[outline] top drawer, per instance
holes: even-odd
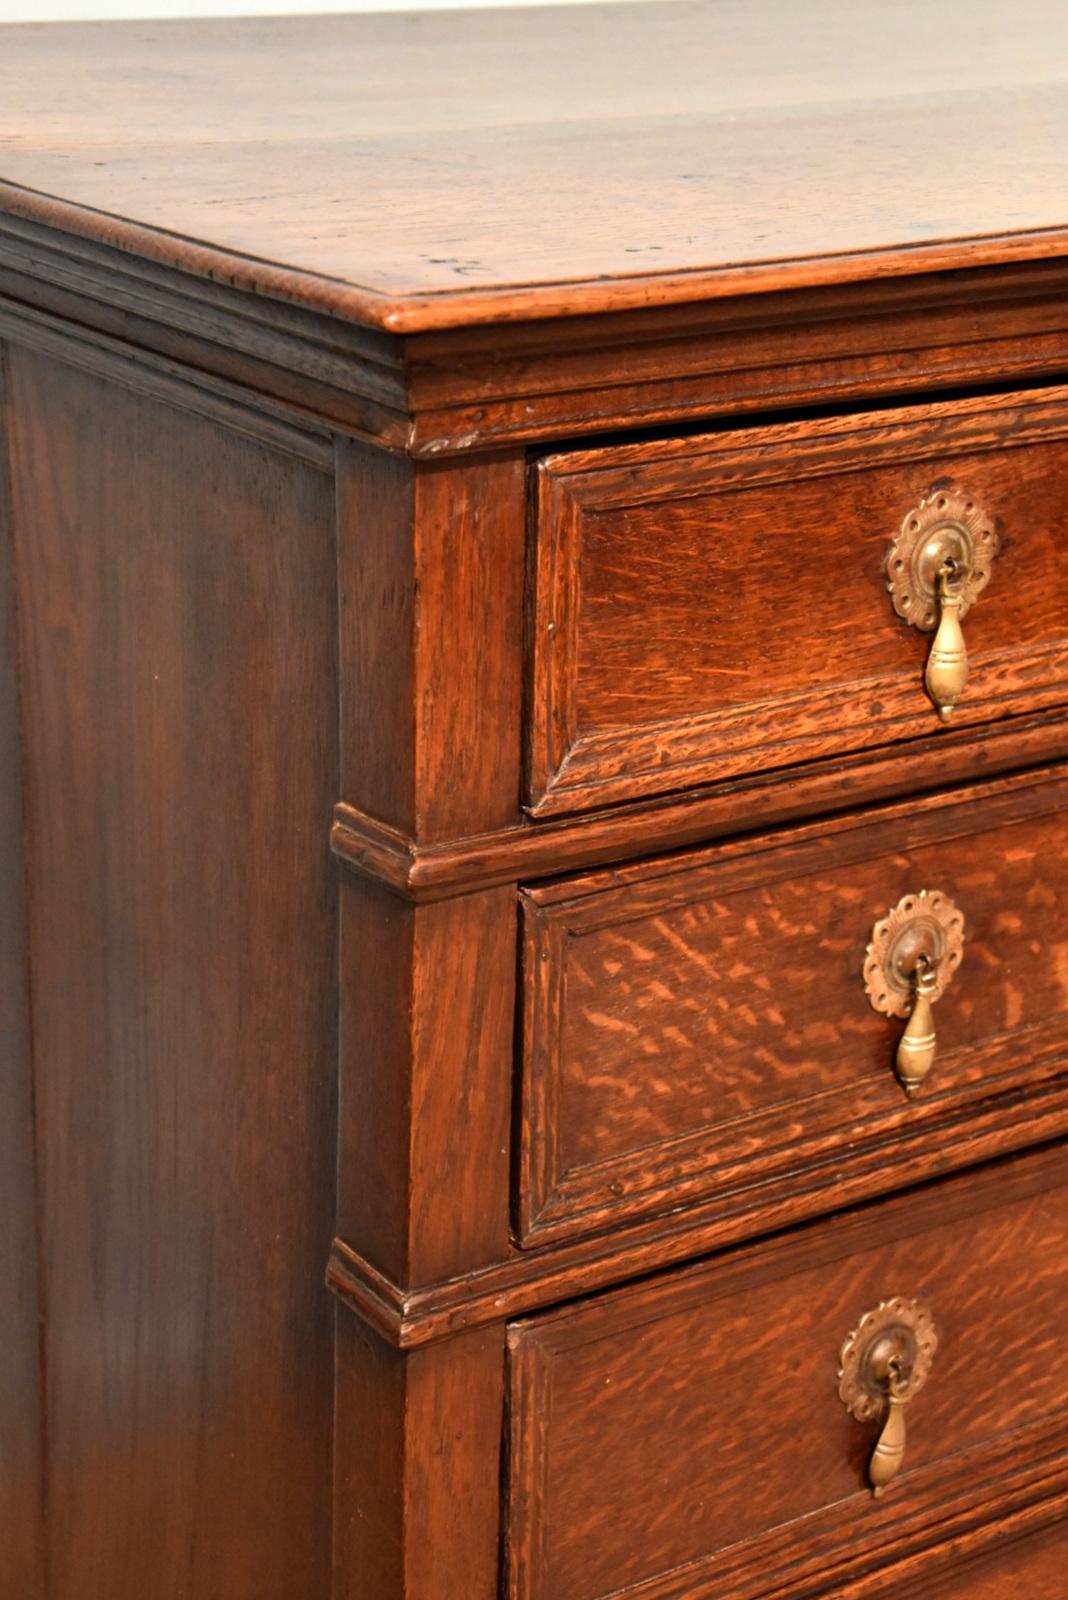
[[[922,553],[934,532],[959,546],[959,524],[992,571],[963,620],[971,676],[952,723],[971,725],[1068,701],[1068,388],[882,412],[549,457],[538,463],[533,663],[527,802],[535,815],[564,812],[860,750],[931,732],[940,722],[923,684],[932,635],[898,616],[888,590],[888,574],[902,578],[890,547],[900,533]]]

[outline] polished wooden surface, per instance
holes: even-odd
[[[321,1593],[329,1577],[332,1320],[319,1283],[333,1224],[336,1042],[335,889],[323,828],[336,787],[336,612],[332,482],[320,469],[237,428],[12,348],[6,349],[5,440],[10,482],[10,532],[18,600],[26,822],[24,867],[29,913],[43,1399],[51,1597],[175,1598],[203,1594],[274,1597]],[[32,1449],[28,1441],[19,1488],[33,1490]]]
[[[46,1600],[45,1446],[39,1325],[41,1312],[37,1227],[32,1026],[23,834],[23,762],[19,709],[17,609],[7,474],[0,470],[0,1409],[3,1415],[5,1444],[0,1453],[0,1499],[6,1580],[24,1600]],[[0,418],[6,416],[7,353],[0,345]]]
[[[64,231],[66,212],[48,225],[0,209],[0,292],[17,303],[17,333],[84,361],[95,351],[119,351],[142,367],[181,371],[213,393],[254,392],[257,407],[323,433],[332,429],[428,461],[536,440],[552,447],[571,437],[678,421],[706,426],[710,416],[761,414],[784,407],[988,385],[993,372],[1005,388],[1062,375],[1068,362],[1068,268],[1063,258],[965,270],[953,262],[919,274],[596,315],[564,309],[558,318],[405,335],[383,333],[240,288],[232,260],[211,279]],[[0,303],[0,326],[14,313]]]
[[[703,1267],[515,1325],[508,1334],[512,1359],[510,1553],[513,1600],[591,1600],[633,1594],[649,1600],[719,1600],[809,1594],[818,1574],[829,1589],[841,1569],[877,1566],[889,1547],[901,1552],[998,1515],[1028,1476],[1068,1482],[1068,1377],[1048,1355],[1057,1344],[1068,1277],[1068,1173],[1059,1151],[948,1182]],[[920,1299],[934,1315],[940,1341],[931,1376],[909,1407],[909,1438],[902,1476],[875,1505],[866,1482],[865,1464],[878,1430],[855,1422],[837,1394],[837,1361],[842,1342],[865,1312],[895,1294]]]
[[[512,1054],[515,1011],[515,896],[506,887],[418,907],[405,904],[380,885],[353,878],[343,883],[340,922],[341,1013],[338,1231],[393,1281],[404,1286],[458,1278],[507,1256]],[[404,1008],[382,1007],[383,995],[406,995]]]
[[[914,1592],[934,1600],[1019,1600],[1023,1596],[1055,1596],[1064,1588],[1068,1562],[1068,1518],[1053,1530],[1028,1543],[1012,1544],[989,1558],[966,1564],[942,1581],[926,1580],[924,1588]]]
[[[879,1600],[1056,1591],[1068,1492],[1061,1328],[1066,1249],[1064,518],[1068,300],[1063,9],[1054,3],[678,2],[667,6],[0,29],[0,1201],[0,1526],[7,1588],[36,1600],[490,1600],[591,1600],[622,1591],[649,1600]],[[991,585],[965,623],[975,672],[956,727],[937,729],[920,685],[926,640],[892,618],[881,559],[908,506],[949,475],[989,502],[1003,542]],[[946,887],[968,918],[965,966],[936,1010],[943,1056],[912,1105],[892,1077],[893,1025],[869,1011],[859,971],[871,925],[906,889]],[[834,1394],[837,1347],[871,1301],[906,1292],[931,1300],[946,1342],[914,1414],[906,1473],[882,1507],[861,1492],[867,1438]]]
[[[879,799],[922,794],[974,776],[1039,765],[1068,756],[1068,721],[1049,713],[958,732],[943,728],[930,737],[896,743],[881,753],[871,752],[793,767],[741,780],[728,780],[650,800],[559,818],[521,816],[516,824],[451,840],[423,844],[343,800],[336,808],[332,840],[334,851],[349,867],[385,883],[404,897],[420,903],[500,883],[527,880],[615,860],[621,861],[731,834],[744,827],[771,826],[808,816],[831,815]]]
[[[1064,253],[1068,146],[1064,85],[1068,32],[1059,0],[957,0],[941,5],[822,0],[799,9],[775,0],[699,4],[513,12],[11,29],[5,34],[0,94],[6,126],[0,166],[5,207],[194,271],[381,325],[403,329],[702,298],[753,286],[821,282]],[[55,196],[72,209],[52,209],[38,197]]]
[[[370,1329],[339,1307],[335,1420],[334,1600],[499,1600],[501,1505],[499,1468],[505,1399],[504,1330],[502,1323],[465,1334],[448,1344],[410,1355],[387,1348]]]
[[[419,843],[462,838],[473,826],[502,827],[518,821],[522,717],[526,464],[523,453],[416,465],[345,442],[339,446],[337,461],[342,676],[341,693],[343,788],[347,798]],[[373,764],[363,756],[372,742],[379,745]]]
[[[954,484],[981,507],[1001,544],[988,585],[964,619],[971,678],[953,723],[966,726],[1068,700],[1068,568],[1058,555],[1057,532],[1068,515],[1063,439],[1068,429],[1068,391],[1057,389],[953,403],[549,457],[539,465],[538,540],[528,801],[542,815],[921,736],[936,720],[922,680],[931,637],[900,619],[887,596],[887,551],[909,513],[936,488]]]
[[[903,1131],[917,1136],[946,1117],[1062,1075],[1068,1048],[1068,1003],[1062,957],[1068,941],[1068,775],[1048,783],[1007,781],[952,804],[925,808],[917,802],[850,815],[841,830],[821,826],[552,884],[526,893],[523,1100],[520,1134],[520,1224],[526,1242],[590,1231],[719,1193],[727,1201],[789,1165],[795,1185],[838,1182],[836,1163]],[[902,897],[926,887],[950,896],[964,916],[965,958],[936,1007],[937,1063],[916,1101],[907,1101],[892,1070],[901,1024],[873,1011],[861,977],[874,926]]]

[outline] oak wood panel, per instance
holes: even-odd
[[[1068,576],[1056,542],[1068,508],[1061,442],[1068,431],[1068,391],[1059,389],[550,457],[539,464],[528,802],[537,814],[565,811],[920,736],[938,725],[922,684],[931,639],[896,617],[886,592],[885,555],[906,514],[936,487],[952,483],[971,495],[994,521],[1003,539],[991,582],[965,621],[972,677],[954,719],[966,727],[1068,700]]]
[[[929,6],[910,0],[887,13],[877,0],[820,0],[802,11],[775,1],[621,7],[607,16],[595,12],[187,22],[11,31],[1,87],[8,114],[4,207],[196,274],[384,326],[405,329],[703,298],[719,293],[1064,253],[1064,13],[1055,0],[1028,0],[1008,19],[996,0]],[[938,160],[931,160],[931,124],[939,126]]]
[[[325,1593],[329,1573],[332,1324],[319,1281],[333,1223],[336,1072],[335,885],[322,825],[337,791],[336,582],[332,481],[316,467],[235,429],[22,350],[9,358],[8,437],[22,648],[30,934],[40,1166],[52,1596],[177,1600],[208,1593],[278,1598]]]
[[[974,1564],[968,1563],[941,1582],[931,1583],[929,1578],[923,1589],[914,1590],[917,1596],[930,1596],[932,1600],[1015,1600],[1024,1595],[1056,1596],[1064,1587],[1068,1560],[1068,1520],[1063,1513],[1059,1524],[1035,1539],[1013,1544]]]
[[[816,1181],[813,1170],[836,1154],[883,1146],[906,1129],[915,1134],[954,1108],[962,1118],[995,1095],[1062,1074],[1068,1041],[1068,776],[1058,771],[1026,779],[1010,778],[921,809],[915,802],[850,815],[838,826],[820,824],[532,889],[525,893],[523,1112],[520,1131],[519,1228],[523,1242],[573,1235],[715,1194],[728,1197],[788,1170],[797,1186]],[[900,1025],[871,1009],[861,976],[874,925],[904,896],[926,887],[947,893],[965,917],[965,960],[936,1007],[939,1058],[917,1101],[907,1102],[892,1070]]]
[[[341,1077],[337,1226],[340,1237],[401,1287],[466,1273],[507,1254],[509,1164],[516,959],[515,893],[507,887],[423,907],[409,906],[378,885],[346,874],[341,891]]]
[[[346,1310],[338,1308],[334,1568],[334,1600],[498,1600],[500,1516],[499,1468],[503,1423],[505,1355],[503,1326],[471,1332],[442,1347],[406,1355],[390,1349]]]
[[[827,1592],[840,1572],[877,1566],[887,1550],[935,1545],[967,1527],[1063,1490],[1068,1470],[1068,1379],[1050,1354],[1057,1347],[1068,1266],[1068,1169],[1061,1149],[929,1188],[858,1214],[848,1235],[816,1226],[771,1250],[761,1248],[516,1325],[509,1331],[512,1377],[509,1537],[511,1595],[517,1600],[594,1600],[607,1594],[678,1600]],[[877,1505],[865,1487],[864,1466],[874,1432],[851,1419],[835,1392],[837,1350],[863,1312],[894,1293],[929,1304],[940,1332],[940,1346],[928,1384],[910,1407],[908,1448],[902,1476]]]
[[[521,453],[417,465],[344,441],[338,455],[339,581],[341,612],[343,797],[419,840],[447,839],[471,829],[509,825],[518,818],[520,798],[523,594],[525,562],[525,462]]]
[[[623,788],[582,824],[521,817],[526,445],[719,417],[969,385],[1046,382],[1068,369],[1059,15],[1052,0],[1029,0],[1007,27],[993,0],[876,15],[874,2],[681,4],[674,8],[8,31],[1,66],[0,335],[19,344],[17,558],[31,645],[27,787],[37,1010],[43,994],[45,1373],[61,1426],[53,1468],[56,1596],[256,1596],[258,1600],[498,1600],[505,1320],[1068,1130],[1068,1091],[1036,1049],[1020,1082],[900,1119],[887,1145],[828,1146],[804,1174],[786,1162],[762,1184],[521,1251],[509,1237],[518,883],[903,794],[917,809],[909,849],[954,803],[930,790],[1064,755],[1065,708],[1042,692],[1004,722],[809,760],[751,780],[704,773],[659,802]],[[768,1569],[792,1572],[778,1600],[815,1600],[832,1570],[856,1600],[910,1590],[954,1558],[1000,1562],[989,1543],[1041,1535],[1068,1497],[1061,1415],[932,1473],[846,1560],[834,1516],[762,1541]],[[904,1248],[914,1197],[766,1243],[736,1305],[794,1272],[833,1273],[842,1254]],[[936,1229],[963,1240],[983,1205],[1028,1206],[1060,1180],[1053,1155],[1029,1181],[1004,1168],[941,1192]],[[338,907],[326,847],[329,804],[339,798],[337,852],[383,879],[345,875]],[[319,1274],[332,1226],[329,1282],[340,1298],[330,1407],[330,1316]],[[22,1163],[0,1173],[3,1197],[33,1198],[22,1111]],[[0,913],[19,963],[16,897]],[[26,1364],[18,1422],[37,1416]],[[738,1254],[714,1265],[720,1286],[740,1271]],[[694,1600],[691,1571],[681,1571],[672,1600]],[[342,1117],[333,1127],[339,1025]],[[616,885],[639,894],[645,866]],[[1036,890],[1017,860],[1013,889]]]
[[[5,392],[6,349],[0,344],[0,1405],[4,1442],[0,1455],[0,1516],[2,1520],[4,1582],[24,1600],[47,1600],[44,1506],[46,1420],[40,1379],[38,1246],[32,1039],[26,914],[17,628],[9,499],[7,438],[11,423]]]
[[[224,427],[245,434],[329,472],[333,467],[333,448],[329,430],[303,413],[278,404],[241,386],[205,373],[195,372],[168,357],[137,349],[124,341],[86,331],[7,300],[0,300],[0,329],[15,346],[31,350],[184,411],[218,420]]]
[[[999,269],[957,270],[815,288],[772,291],[704,302],[411,335],[404,343],[413,415],[411,449],[416,453],[527,438],[652,426],[680,420],[699,425],[712,415],[742,414],[896,393],[930,394],[966,386],[1036,381],[1065,370],[1064,261],[1035,262]]]
[[[402,450],[410,434],[399,339],[278,302],[260,300],[223,283],[198,279],[0,211],[0,291],[22,339],[33,338],[36,330],[78,325],[85,349],[118,340],[143,365],[180,361],[188,381],[204,384],[234,383],[255,394],[263,410],[292,408],[310,428],[328,421],[339,430]]]
[[[1047,1484],[1049,1491],[1040,1501],[1020,1499],[993,1519],[970,1521],[966,1527],[947,1528],[947,1537],[936,1546],[911,1551],[900,1558],[891,1553],[880,1565],[851,1578],[833,1590],[833,1600],[927,1600],[946,1595],[958,1597],[978,1595],[981,1600],[1011,1600],[1023,1593],[1058,1593],[1057,1587],[1044,1591],[1037,1580],[1051,1576],[1056,1569],[1057,1552],[1068,1518],[1068,1495]],[[1022,1587],[1031,1577],[1037,1581],[1029,1588]]]
[[[408,464],[385,453],[347,444],[338,445],[337,465],[339,626],[343,667],[340,689],[342,781],[346,792],[372,814],[414,832],[416,821],[415,770],[414,615],[413,478]]]
[[[178,360],[200,381],[242,384],[268,403],[423,459],[523,441],[557,442],[561,436],[817,403],[981,384],[1030,382],[1063,372],[1068,361],[1065,263],[1057,259],[761,294],[696,303],[401,336],[383,334],[281,301],[253,296],[219,279],[208,280],[0,211],[0,289],[18,305],[22,339],[49,312],[76,324],[91,339],[121,339],[140,362]]]
[[[345,441],[338,445],[338,539],[340,619],[342,791],[421,840],[447,839],[463,828],[509,825],[519,816],[526,466],[522,455],[417,465]],[[479,1268],[507,1250],[512,1041],[514,1024],[516,907],[510,887],[422,909],[404,905],[367,883],[345,882],[341,905],[341,1097],[337,1227],[339,1236],[402,1286]]]
[[[862,754],[649,800],[572,817],[537,820],[525,817],[513,826],[460,839],[422,845],[347,803],[336,806],[331,846],[341,861],[418,903],[487,887],[655,853],[747,829],[823,814],[831,815],[871,801],[927,792],[976,775],[1027,768],[1068,755],[1068,716],[1047,713],[1035,718],[1015,718],[982,730],[942,730],[934,737],[909,742],[881,755]]]
[[[609,1235],[595,1234],[537,1249],[515,1250],[511,1257],[481,1269],[412,1288],[401,1287],[341,1240],[334,1240],[326,1282],[339,1298],[398,1348],[415,1348],[476,1327],[636,1278],[742,1240],[767,1234],[840,1208],[1017,1150],[1064,1138],[1068,1131],[1068,1105],[1062,1080],[1006,1096],[926,1124],[918,1133],[904,1126],[894,1140],[892,1162],[882,1146],[854,1153],[839,1148],[815,1175],[816,1181],[800,1184],[789,1169],[757,1188],[662,1217],[651,1218]]]

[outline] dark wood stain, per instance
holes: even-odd
[[[335,1471],[334,1600],[366,1600],[375,1595],[393,1600],[438,1600],[455,1595],[470,1600],[499,1600],[500,1499],[498,1474],[504,1411],[505,1351],[503,1325],[466,1334],[447,1345],[407,1355],[389,1348],[345,1310],[339,1308]]]
[[[943,729],[931,737],[895,745],[882,752],[852,755],[608,808],[577,817],[522,819],[514,825],[445,842],[422,844],[344,801],[336,807],[332,843],[337,856],[353,869],[388,884],[394,892],[417,902],[586,867],[596,862],[625,861],[758,827],[768,827],[807,816],[833,816],[877,799],[923,795],[975,776],[1033,767],[1068,755],[1068,717],[1046,714],[959,732]]]
[[[248,440],[40,358],[13,351],[9,360],[11,503],[21,621],[41,1223],[52,1589],[55,1596],[223,1593],[286,1597],[323,1586],[328,1565],[330,1482],[321,1440],[331,1412],[330,1315],[315,1287],[332,1224],[335,1030],[334,895],[322,828],[336,784],[333,501],[329,478]]]
[[[1068,1391],[1060,1354],[1068,1256],[1066,880],[1068,257],[1064,7],[908,0],[678,0],[671,5],[3,29],[0,213],[0,1537],[11,1600],[894,1600],[1059,1594],[1068,1520]],[[984,504],[1003,539],[991,584],[965,623],[974,674],[953,728],[938,731],[920,686],[926,641],[893,618],[881,570],[887,544],[918,497],[952,479]],[[890,1072],[895,1028],[869,1010],[859,975],[870,927],[905,891],[945,887],[967,916],[966,962],[937,1010],[942,1056],[920,1098],[906,1104]],[[878,1506],[862,1487],[869,1437],[836,1398],[836,1351],[863,1311],[897,1293],[929,1300],[943,1337],[933,1379],[911,1409],[905,1474]]]
[[[1029,1543],[1014,1544],[990,1557],[968,1564],[942,1581],[928,1582],[926,1590],[915,1589],[916,1594],[925,1593],[935,1600],[1014,1600],[1025,1594],[1054,1596],[1063,1584],[1068,1551],[1068,1528],[1062,1518],[1060,1525]]]
[[[480,815],[491,828],[513,824],[519,813],[526,465],[522,454],[417,466],[355,445],[342,445],[337,463],[341,608],[343,790],[345,799],[420,842],[455,839]],[[373,764],[362,753],[385,735]],[[476,757],[487,746],[495,752],[492,762]]]
[[[5,1445],[0,1454],[0,1502],[3,1518],[5,1582],[25,1600],[46,1600],[45,1449],[46,1420],[41,1385],[39,1253],[36,1192],[32,1020],[28,986],[29,964],[23,833],[23,779],[20,722],[17,619],[8,474],[5,451],[0,454],[0,1408],[3,1412]],[[12,422],[7,395],[7,350],[0,345],[0,452]]]
[[[511,1060],[514,1019],[516,906],[512,890],[499,889],[419,907],[408,905],[374,883],[352,878],[341,885],[341,1075],[338,1230],[394,1281],[404,1286],[462,1275],[506,1254],[511,1094]],[[383,996],[406,996],[403,1008],[383,1005]]]
[[[252,393],[257,407],[425,460],[538,441],[551,448],[563,438],[677,422],[703,426],[711,416],[743,416],[831,401],[865,403],[874,396],[925,395],[963,386],[1051,381],[1068,367],[1068,270],[1063,259],[1018,261],[1010,267],[967,268],[950,254],[939,271],[857,281],[593,315],[566,301],[555,318],[405,335],[383,333],[240,288],[245,262],[231,258],[215,262],[210,282],[119,247],[80,238],[68,213],[37,223],[8,211],[0,184],[0,289],[18,308],[0,306],[0,327],[79,364],[105,353],[144,374],[179,369],[206,394]]]

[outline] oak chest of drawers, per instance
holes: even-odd
[[[1068,28],[1058,5],[680,4],[255,22],[4,29],[0,37],[0,469],[3,1088],[2,1514],[6,1592],[15,1600],[785,1600],[1068,1595],[1068,1159]]]

